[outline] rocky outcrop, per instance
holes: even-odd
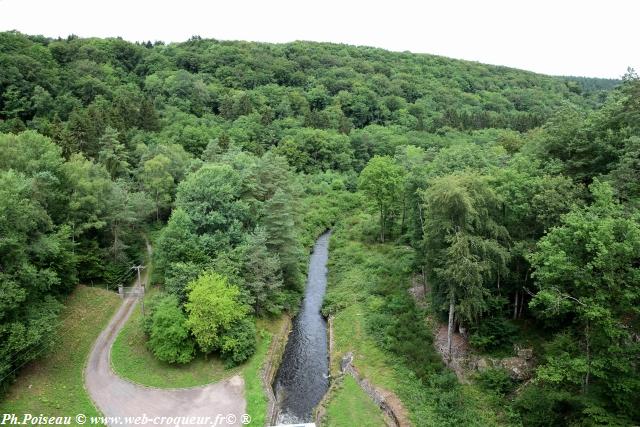
[[[469,374],[478,371],[482,371],[492,368],[501,368],[506,370],[513,379],[520,381],[528,380],[532,377],[535,367],[535,360],[532,348],[522,348],[514,346],[514,356],[503,358],[495,358],[477,355],[472,352],[465,336],[459,333],[455,333],[453,337],[452,351],[451,357],[449,357],[447,347],[447,330],[446,325],[440,325],[435,332],[435,343],[436,349],[441,356],[446,365],[455,372],[459,380],[464,383],[469,383]]]
[[[529,348],[520,349],[516,346],[514,349],[517,355],[512,357],[502,358],[479,357],[479,356],[472,357],[469,363],[469,368],[480,372],[492,368],[502,368],[515,380],[522,381],[530,379],[532,377],[535,366],[535,361],[533,357],[533,350]]]

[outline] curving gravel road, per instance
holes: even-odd
[[[244,395],[244,379],[236,375],[227,380],[205,386],[182,389],[160,389],[147,387],[135,384],[118,377],[111,369],[110,351],[116,337],[137,304],[137,298],[129,297],[124,300],[122,305],[98,338],[89,356],[85,370],[85,383],[92,400],[105,417],[146,417],[154,421],[148,421],[146,425],[159,425],[183,426],[194,425],[241,426],[246,407]],[[158,423],[162,419],[154,417],[207,417],[211,417],[207,423],[187,422]],[[123,418],[118,422],[108,422],[109,426],[145,425],[141,420]]]

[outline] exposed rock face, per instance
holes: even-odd
[[[493,367],[493,363],[486,359],[486,358],[481,357],[476,360],[474,367],[471,363],[470,369],[471,368],[477,370],[481,372],[488,369]]]
[[[454,371],[461,382],[468,383],[468,375],[473,371],[482,371],[492,368],[504,368],[512,378],[520,381],[530,379],[533,374],[535,366],[535,360],[533,356],[533,349],[514,346],[514,356],[505,358],[493,358],[474,355],[468,343],[468,332],[462,325],[459,332],[453,333],[451,355],[448,354],[447,339],[447,324],[434,325],[434,346],[447,366]],[[414,276],[409,292],[419,305],[424,307],[426,303],[423,289],[419,276]]]
[[[513,379],[522,381],[531,378],[533,371],[533,367],[534,367],[532,359],[527,360],[518,356],[512,357],[501,359],[499,365],[506,370]]]
[[[436,349],[441,356],[446,365],[455,372],[458,378],[462,382],[467,382],[465,375],[468,366],[473,364],[475,356],[471,355],[468,343],[464,336],[458,333],[454,333],[452,339],[452,348],[451,357],[449,358],[447,343],[447,324],[439,326],[435,333],[435,339],[434,344]]]
[[[533,349],[529,348],[520,348],[514,345],[514,350],[515,356],[504,358],[493,358],[484,356],[480,356],[473,354],[464,335],[460,333],[455,333],[453,337],[452,353],[449,361],[446,343],[447,331],[446,325],[440,325],[435,334],[435,345],[437,350],[440,354],[448,367],[454,371],[461,382],[468,382],[468,376],[471,371],[483,371],[490,368],[502,368],[506,370],[513,379],[521,381],[532,377],[535,366],[535,360],[533,356]]]
[[[517,356],[521,358],[526,360],[530,360],[533,359],[533,349],[529,348],[527,348],[521,349],[516,346],[515,347],[517,354]]]
[[[533,374],[535,363],[533,356],[533,350],[529,348],[523,349],[515,347],[516,356],[504,358],[495,358],[474,356],[470,356],[469,364],[467,366],[469,369],[481,372],[491,368],[500,368],[505,369],[512,378],[520,381],[529,379]]]

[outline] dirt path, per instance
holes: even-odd
[[[111,369],[110,351],[116,337],[137,304],[137,298],[129,297],[124,299],[123,304],[97,339],[89,356],[85,370],[85,383],[92,400],[105,417],[141,417],[145,415],[149,418],[160,417],[200,417],[207,416],[212,417],[207,424],[180,422],[179,425],[213,425],[216,416],[225,417],[224,421],[218,417],[218,426],[242,426],[242,416],[246,411],[246,402],[244,396],[244,379],[237,375],[227,380],[205,386],[183,389],[159,389],[141,386],[127,381],[117,376]],[[144,425],[131,419],[128,423],[122,420],[118,425]],[[175,427],[176,422],[162,424],[151,421],[145,425],[171,425]],[[109,425],[117,425],[114,421]]]

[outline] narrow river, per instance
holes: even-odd
[[[304,299],[299,313],[293,321],[293,327],[288,339],[283,358],[274,382],[274,390],[279,406],[278,423],[296,423],[311,421],[313,408],[321,401],[329,386],[329,369],[327,333],[327,324],[320,312],[326,288],[327,276],[327,267],[330,232],[326,232],[317,239],[310,258]]]

